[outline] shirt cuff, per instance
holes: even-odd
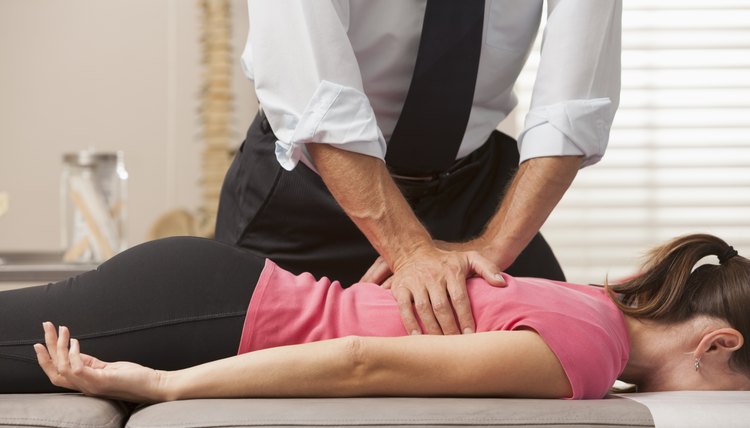
[[[614,117],[614,110],[612,101],[607,97],[587,100],[575,100],[534,108],[528,113],[524,130],[519,136],[518,143],[521,163],[531,158],[555,156],[583,156],[581,168],[597,163],[602,158],[607,146],[612,121]]]
[[[286,115],[281,118],[280,126],[274,126],[273,114],[267,114],[277,137],[275,151],[278,162],[287,170],[293,170],[304,155],[308,164],[312,163],[303,149],[304,144],[313,142],[335,145],[341,149],[383,159],[386,151],[386,143],[381,131],[377,125],[376,118],[368,99],[361,91],[324,80],[320,83],[303,112],[300,116]]]

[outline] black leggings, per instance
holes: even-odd
[[[0,393],[54,392],[61,390],[52,385],[37,364],[32,344],[43,343],[42,322],[47,321],[70,327],[72,336],[80,339],[82,351],[107,361],[128,360],[159,369],[174,370],[234,355],[238,348],[245,314],[255,285],[264,265],[264,259],[245,250],[211,240],[191,237],[174,237],[141,244],[114,257],[94,270],[60,282],[36,287],[0,292]]]

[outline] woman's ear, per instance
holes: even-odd
[[[726,327],[714,330],[709,332],[704,335],[695,351],[695,356],[698,360],[705,355],[716,354],[726,354],[727,359],[735,351],[741,348],[744,343],[744,337],[739,331],[733,328]]]

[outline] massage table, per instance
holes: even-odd
[[[205,399],[180,401],[144,406],[136,406],[116,401],[82,396],[78,394],[0,394],[0,427],[71,427],[100,428],[129,427],[133,428],[220,427],[426,427],[440,426],[463,427],[495,426],[500,427],[651,427],[663,428],[718,427],[750,427],[750,392],[667,392],[613,395],[605,399],[583,401],[559,400],[468,398],[348,398],[326,399]]]

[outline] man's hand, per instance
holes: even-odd
[[[471,243],[481,245],[482,250],[440,250],[434,243],[426,228],[421,224],[392,179],[382,160],[346,151],[324,144],[307,144],[308,150],[324,182],[336,200],[385,261],[370,268],[364,279],[378,283],[386,280],[389,270],[394,273],[388,284],[399,303],[404,324],[409,332],[421,331],[411,308],[412,301],[428,333],[456,333],[475,328],[466,294],[465,279],[477,273],[493,284],[501,284],[494,276],[510,265],[538,231],[573,179],[580,164],[580,157],[534,158],[522,164],[506,194],[499,210],[491,219],[482,235]],[[457,324],[451,309],[456,310]]]
[[[427,334],[455,334],[476,332],[476,327],[474,321],[466,288],[466,279],[473,276],[481,276],[490,284],[498,286],[504,285],[504,281],[495,265],[475,251],[446,251],[432,246],[418,249],[394,266],[395,273],[390,277],[390,270],[385,262],[379,259],[362,279],[382,277],[384,272],[388,272],[388,278],[383,286],[390,289],[399,306],[400,314],[406,330],[412,334],[422,333],[417,317],[421,320]]]
[[[387,282],[399,304],[403,321],[408,332],[421,332],[415,315],[412,302],[427,332],[434,334],[454,334],[466,331],[475,331],[475,326],[465,288],[466,278],[478,274],[490,282],[499,285],[502,279],[497,279],[500,271],[495,265],[474,251],[443,251],[437,248],[426,229],[418,220],[394,182],[381,160],[367,156],[344,151],[324,144],[309,144],[308,149],[324,182],[336,200],[383,258],[382,265],[372,267],[365,277],[378,284],[389,277],[391,271],[396,272]]]
[[[467,324],[465,310],[470,305],[455,302],[453,291],[462,289],[465,295],[465,278],[478,274],[494,286],[502,283],[483,273],[480,267],[489,265],[494,272],[507,269],[537,232],[573,180],[580,165],[580,157],[571,156],[552,158],[536,158],[522,164],[506,194],[500,209],[490,221],[483,234],[471,241],[463,243],[432,241],[433,251],[441,253],[432,263],[426,258],[415,257],[401,258],[409,262],[392,264],[396,267],[391,270],[386,258],[378,258],[362,278],[362,282],[372,282],[391,288],[400,305],[402,318],[409,332],[413,332],[416,324],[413,312],[406,312],[407,298],[414,301],[415,308],[428,333],[440,333],[436,327],[438,323],[443,333],[456,332],[455,322],[443,321],[447,317],[438,315],[438,310],[448,295],[453,305],[462,330],[475,324]],[[425,309],[433,306],[434,315],[430,317]],[[429,300],[430,305],[425,304],[425,295],[436,300]],[[460,281],[454,279],[458,275],[463,277]],[[435,291],[442,286],[442,292]],[[458,290],[456,296],[462,296]]]
[[[475,253],[494,264],[499,271],[505,270],[510,265],[507,262],[503,263],[501,255],[494,251],[480,240],[476,239],[471,241],[457,243],[438,240],[433,240],[433,243],[437,249],[450,252],[470,252]],[[390,279],[394,275],[383,256],[379,256],[362,277],[359,282],[363,282],[374,283],[380,285],[384,288],[390,288]],[[501,275],[498,279],[500,281],[499,285],[506,285]]]

